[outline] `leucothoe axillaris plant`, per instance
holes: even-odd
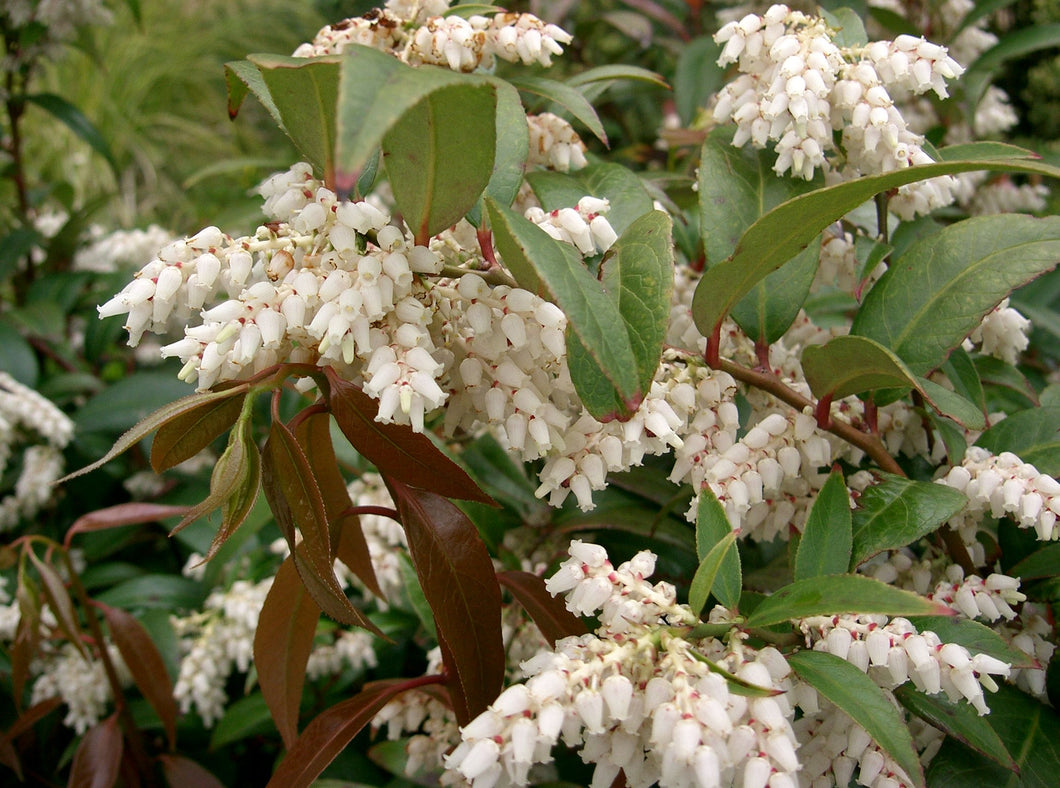
[[[575,40],[567,28],[526,13],[392,0],[384,8],[327,26],[288,57],[258,54],[226,66],[233,114],[253,92],[306,158],[261,183],[265,222],[245,235],[210,226],[165,246],[99,313],[124,318],[131,344],[158,333],[195,392],[145,418],[94,467],[154,434],[149,461],[158,472],[190,460],[227,433],[205,500],[182,515],[181,528],[220,509],[220,524],[204,558],[213,559],[251,515],[261,487],[280,533],[278,571],[262,580],[239,578],[172,624],[183,651],[175,698],[208,727],[224,715],[232,676],[251,668],[286,749],[272,784],[308,785],[365,727],[399,744],[387,762],[412,777],[445,785],[742,786],[953,784],[976,757],[978,780],[1029,765],[1021,718],[1055,731],[1048,668],[1056,642],[1050,611],[1060,497],[1056,357],[1034,346],[1022,293],[1060,261],[1060,221],[989,209],[1004,205],[1044,212],[1042,181],[1060,172],[1025,149],[975,138],[1006,130],[1005,97],[974,68],[991,35],[973,5],[947,2],[939,41],[907,34],[920,5],[893,3],[864,22],[849,8],[811,14],[780,5],[726,10],[698,45],[698,69],[720,87],[698,110],[694,152],[669,152],[667,179],[628,168],[605,148],[610,130],[592,105],[611,89],[663,92],[663,78],[636,66],[605,65],[551,78]],[[307,720],[298,712],[306,680],[347,670],[378,678]],[[372,671],[402,609],[416,624],[403,644],[416,676]]]

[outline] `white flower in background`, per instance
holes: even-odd
[[[1006,177],[996,181],[979,185],[972,194],[968,207],[970,214],[978,216],[1008,213],[1042,213],[1046,208],[1050,190],[1045,184],[1016,184]]]
[[[728,646],[713,638],[687,641],[665,626],[663,621],[689,623],[696,618],[687,607],[675,604],[672,586],[645,582],[654,569],[655,556],[646,550],[614,569],[603,547],[575,540],[570,547],[571,557],[548,582],[551,593],[566,593],[568,608],[585,614],[602,609],[604,622],[595,634],[566,638],[522,665],[529,680],[508,687],[486,711],[461,730],[462,743],[447,757],[447,768],[477,787],[528,784],[531,766],[551,761],[550,748],[559,741],[581,750],[582,759],[595,765],[592,787],[606,788],[622,770],[630,787],[741,784],[746,786],[783,788],[796,785],[797,745],[791,725],[793,709],[785,696],[749,698],[731,693],[725,680],[697,657],[700,653],[751,683],[781,690],[791,689],[790,669],[781,654],[770,647],[759,651],[745,647],[737,637]]]
[[[607,251],[617,238],[617,234],[604,215],[610,210],[609,200],[587,196],[580,199],[575,207],[558,209],[547,212],[537,207],[529,208],[525,214],[528,219],[544,230],[555,239],[575,246],[582,255],[588,256]]]
[[[527,114],[527,120],[529,131],[529,154],[526,166],[543,166],[562,172],[582,169],[588,164],[585,155],[586,146],[569,122],[549,112],[535,114]]]
[[[307,679],[314,681],[323,677],[337,675],[347,668],[357,671],[377,667],[379,661],[374,651],[375,635],[365,630],[338,630],[331,642],[316,643],[310,655],[305,670]]]
[[[0,371],[0,475],[13,460],[21,464],[12,492],[0,499],[0,530],[15,526],[21,519],[31,517],[53,500],[52,484],[63,475],[64,465],[62,451],[73,437],[74,423],[61,410],[33,389],[19,382],[6,372]]]
[[[100,225],[92,225],[87,232],[87,236],[74,255],[72,266],[74,270],[109,273],[128,268],[134,268],[142,265],[142,261],[151,257],[161,248],[174,240],[173,234],[157,225],[153,224],[146,229],[118,230],[108,232]]]
[[[1010,515],[1021,528],[1034,528],[1040,540],[1051,540],[1057,538],[1056,520],[1060,510],[1060,482],[1051,476],[1041,473],[1032,465],[1010,452],[994,455],[982,447],[970,446],[967,450],[961,464],[953,467],[943,476],[935,481],[963,492],[970,500],[965,509],[949,522],[951,526],[961,531],[965,541],[970,541],[978,523],[987,513],[996,518]]]
[[[54,697],[59,697],[68,708],[62,723],[71,728],[79,735],[84,733],[102,718],[113,698],[102,661],[97,658],[87,660],[72,643],[63,643],[58,650],[39,656],[31,665],[31,674],[38,676],[32,687],[30,706]],[[131,684],[131,677],[116,647],[108,644],[108,654],[114,664],[123,686]]]

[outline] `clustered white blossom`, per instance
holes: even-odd
[[[604,215],[610,210],[609,200],[586,196],[580,199],[575,207],[559,209],[547,212],[540,208],[532,207],[526,211],[526,217],[547,232],[551,237],[574,246],[584,255],[590,256],[599,253],[606,252],[617,239],[617,235]]]
[[[529,152],[527,160],[527,167],[542,166],[562,172],[583,169],[588,163],[585,157],[586,147],[569,122],[550,112],[544,112],[537,114],[527,114],[527,120],[529,131]]]
[[[965,541],[974,541],[974,530],[979,521],[988,514],[997,518],[1010,515],[1021,528],[1033,528],[1040,540],[1053,540],[1059,535],[1055,524],[1060,513],[1060,482],[1051,476],[1039,472],[1033,465],[1024,462],[1010,451],[995,455],[980,446],[971,446],[967,450],[961,464],[953,467],[936,482],[961,491],[969,498],[968,505],[950,521],[950,526],[960,531]]]
[[[654,570],[655,556],[646,550],[615,569],[602,547],[576,540],[570,544],[570,558],[547,583],[551,593],[567,593],[567,608],[585,614],[601,611],[601,625],[594,634],[566,638],[521,666],[529,679],[506,689],[483,714],[461,729],[462,742],[447,759],[446,785],[464,779],[476,788],[527,784],[532,766],[551,761],[550,749],[559,741],[580,748],[582,759],[595,765],[593,788],[609,787],[621,769],[630,787],[742,784],[751,788],[786,788],[797,785],[797,746],[791,724],[794,709],[785,695],[748,698],[731,692],[724,678],[707,667],[704,656],[758,687],[783,691],[791,688],[790,668],[776,649],[753,650],[737,639],[728,645],[712,638],[689,641],[666,625],[690,623],[696,618],[686,606],[676,604],[674,588],[666,583],[649,584],[646,579]]]
[[[933,161],[922,148],[923,137],[911,131],[895,103],[894,95],[934,92],[941,98],[946,96],[946,80],[959,76],[964,70],[947,53],[945,48],[916,37],[901,34],[893,41],[875,41],[862,46],[838,46],[834,40],[835,33],[822,18],[809,16],[782,5],[773,5],[764,15],[748,14],[723,26],[714,37],[724,47],[718,64],[736,63],[740,74],[719,92],[713,113],[716,121],[737,123],[733,144],[738,147],[748,142],[762,149],[772,140],[778,156],[774,168],[779,175],[787,173],[810,180],[818,168],[844,179],[884,172]],[[952,202],[956,181],[945,176],[902,187],[891,202],[891,210],[906,219]],[[832,132],[841,133],[841,149],[837,151]]]
[[[52,484],[63,475],[64,464],[62,452],[73,436],[74,424],[60,409],[33,389],[19,382],[6,372],[0,371],[0,476],[14,457],[21,465],[13,490],[0,499],[0,530],[12,528],[23,518],[32,517],[53,499]]]
[[[991,311],[985,315],[981,323],[969,336],[965,343],[966,348],[978,345],[981,353],[998,358],[1009,364],[1016,365],[1019,355],[1029,344],[1028,334],[1032,323],[1017,310],[1009,306],[1009,299],[1005,298]]]
[[[101,659],[87,659],[73,643],[64,643],[56,649],[36,656],[30,668],[30,673],[37,676],[32,689],[30,701],[31,706],[57,696],[68,707],[62,723],[78,734],[82,734],[97,723],[104,715],[113,697]],[[108,652],[123,686],[131,684],[132,679],[118,649],[111,644],[107,644]]]
[[[467,18],[456,15],[445,16],[450,4],[444,0],[410,4],[404,0],[389,0],[384,8],[322,28],[312,42],[300,45],[294,52],[294,57],[314,57],[339,54],[349,45],[369,46],[391,54],[411,65],[438,65],[462,72],[493,68],[496,58],[514,63],[550,65],[552,56],[562,54],[562,45],[570,43],[571,35],[555,25],[546,24],[532,14],[500,12],[492,16],[472,15]]]
[[[94,224],[87,231],[83,240],[73,258],[72,266],[74,270],[102,273],[109,273],[142,265],[142,261],[151,257],[161,248],[174,240],[172,233],[155,224],[143,229],[106,231],[102,225]]]
[[[401,570],[401,562],[408,559],[408,549],[405,531],[396,520],[377,514],[360,514],[359,519],[368,549],[375,576],[383,596],[375,602],[382,609],[387,609],[388,600],[398,598],[405,586]],[[393,508],[394,503],[381,477],[374,473],[364,473],[348,485],[348,491],[355,507],[371,506]],[[364,587],[348,570],[339,576],[349,575],[352,582],[359,587]]]

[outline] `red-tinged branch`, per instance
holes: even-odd
[[[382,506],[368,505],[363,506],[354,506],[347,509],[342,512],[342,516],[355,515],[374,515],[386,517],[400,523],[399,514],[396,509]]]
[[[746,368],[720,356],[716,364],[710,362],[712,367],[726,372],[736,379],[770,394],[801,412],[808,407],[817,412],[817,404],[788,386],[774,374]],[[904,477],[905,473],[876,436],[868,434],[843,421],[831,419],[826,429],[864,452],[883,470]]]

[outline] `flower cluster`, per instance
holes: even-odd
[[[930,90],[945,98],[947,80],[959,76],[963,70],[947,53],[946,49],[920,38],[903,35],[892,41],[877,41],[861,46],[837,46],[834,32],[823,19],[802,14],[783,5],[774,5],[763,15],[749,14],[720,28],[714,39],[724,45],[718,64],[737,63],[740,74],[719,92],[714,110],[715,120],[738,124],[733,144],[739,147],[748,142],[761,149],[774,140],[777,154],[775,172],[810,179],[818,168],[850,179],[932,161],[921,147],[924,138],[910,130],[891,94],[921,94]],[[906,219],[952,201],[953,179],[931,179],[900,190],[892,209]],[[840,150],[836,149],[832,131],[841,132]]]
[[[31,673],[38,676],[33,685],[30,701],[31,706],[57,696],[68,708],[62,723],[80,735],[96,724],[104,715],[113,698],[102,661],[98,659],[88,659],[73,643],[64,643],[58,649],[37,658],[31,668]],[[116,646],[107,644],[108,653],[124,686],[131,683],[131,676]]]
[[[52,483],[62,476],[64,465],[62,451],[73,437],[74,427],[73,421],[47,399],[31,388],[19,382],[6,372],[0,371],[0,476],[15,458],[21,465],[12,491],[0,499],[0,530],[13,527],[22,518],[31,517],[53,500]]]
[[[529,131],[529,153],[527,161],[528,166],[543,166],[562,172],[581,169],[588,165],[585,156],[586,147],[569,122],[550,112],[527,115]]]
[[[462,742],[447,759],[447,768],[478,788],[500,785],[526,785],[532,765],[551,761],[550,750],[559,741],[580,749],[583,760],[595,764],[593,788],[609,786],[621,770],[629,786],[718,785],[740,779],[745,786],[784,788],[796,785],[797,745],[791,725],[793,709],[784,695],[749,697],[731,692],[725,679],[706,665],[709,659],[754,685],[780,690],[791,688],[790,669],[780,653],[770,648],[755,652],[737,640],[730,646],[712,638],[688,640],[665,625],[695,620],[689,608],[676,604],[673,587],[661,582],[651,586],[645,579],[654,570],[655,556],[646,550],[614,569],[602,547],[574,540],[570,548],[571,557],[548,582],[552,593],[566,592],[568,608],[587,614],[601,610],[601,625],[595,634],[566,638],[522,666],[529,679],[506,689],[486,711],[461,730]]]
[[[551,237],[574,246],[584,255],[591,255],[606,252],[617,239],[617,235],[604,215],[611,209],[608,200],[586,196],[580,199],[575,207],[559,209],[548,212],[536,207],[526,210],[526,217],[547,232]]]
[[[981,353],[999,358],[1009,364],[1015,365],[1021,352],[1026,349],[1029,343],[1028,333],[1032,323],[1017,310],[1009,306],[1009,299],[1005,298],[990,312],[985,315],[981,323],[971,334],[965,342],[966,347],[979,345]]]
[[[480,68],[491,69],[497,58],[514,63],[550,65],[552,56],[562,54],[562,45],[570,43],[572,37],[559,27],[545,23],[532,14],[500,12],[492,16],[474,15],[467,18],[456,15],[445,16],[449,2],[408,3],[403,0],[390,0],[384,8],[322,28],[312,42],[300,45],[294,52],[294,57],[314,57],[339,54],[349,45],[369,46],[389,53],[412,65],[428,64],[447,67],[454,71],[470,72]]]
[[[967,449],[961,465],[953,467],[937,482],[961,491],[968,497],[969,502],[965,509],[949,522],[951,526],[963,531],[974,528],[987,513],[994,517],[1011,516],[1021,528],[1034,528],[1040,540],[1049,540],[1057,538],[1056,520],[1060,510],[1060,482],[1009,452],[1004,452],[996,456],[982,447],[972,446]],[[968,535],[961,533],[968,542]]]

